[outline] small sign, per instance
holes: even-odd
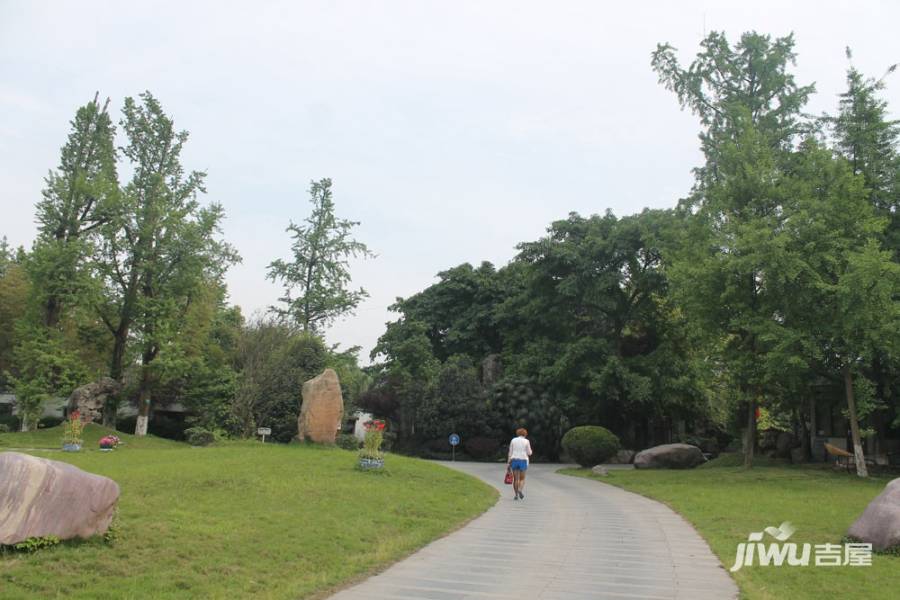
[[[449,436],[449,442],[451,446],[455,446],[459,445],[460,441],[460,439],[459,435],[454,433]]]
[[[271,435],[271,428],[264,427],[260,427],[257,431],[257,434],[262,436]]]

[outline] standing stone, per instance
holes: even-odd
[[[69,414],[76,410],[80,412],[84,422],[101,422],[104,408],[109,396],[120,393],[122,385],[117,381],[107,376],[97,381],[79,387],[74,390],[67,401],[67,409]]]
[[[600,476],[604,476],[604,477],[609,475],[608,469],[602,465],[597,465],[592,468],[592,474]]]
[[[866,543],[871,543],[874,550],[880,551],[892,548],[900,548],[900,477],[889,482],[884,491],[867,506],[863,513],[849,528],[847,535]]]
[[[0,456],[0,545],[16,544],[32,537],[56,536],[61,539],[86,538],[106,532],[113,518],[120,491],[118,485],[111,479],[83,471],[69,464],[14,452],[2,452]]]
[[[304,383],[302,389],[302,404],[298,422],[298,437],[300,441],[310,440],[317,443],[334,444],[343,416],[343,402],[339,380],[335,370],[328,368],[318,376]]]
[[[687,444],[675,443],[657,446],[644,450],[637,454],[634,460],[635,468],[641,469],[646,468],[669,468],[673,469],[692,468],[707,461],[697,446]]]

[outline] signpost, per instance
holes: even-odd
[[[455,463],[455,448],[460,442],[460,435],[454,433],[449,436],[449,442],[451,446],[452,450],[452,459]]]
[[[257,434],[261,436],[262,436],[262,442],[265,443],[265,438],[267,435],[271,435],[271,428],[265,427],[259,427],[257,430]]]

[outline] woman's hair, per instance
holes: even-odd
[[[516,431],[516,435],[519,436],[527,436],[528,434],[527,430],[524,428],[518,428]]]

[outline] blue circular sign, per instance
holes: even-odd
[[[454,433],[449,436],[449,441],[450,445],[455,446],[459,444],[460,443],[460,439],[459,435]]]

